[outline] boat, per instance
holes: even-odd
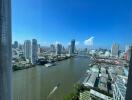
[[[58,87],[60,86],[60,83],[59,83],[55,86]]]
[[[45,67],[48,67],[55,66],[55,63],[49,63],[45,64]]]

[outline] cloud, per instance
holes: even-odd
[[[84,44],[88,46],[92,46],[93,45],[93,41],[94,37],[93,36],[84,41]]]

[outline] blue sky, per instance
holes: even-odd
[[[94,37],[93,40],[93,46],[96,47],[106,47],[106,48],[110,47],[113,43],[117,43],[121,45],[122,47],[126,45],[127,44],[131,44],[132,42],[132,38],[131,40],[132,34],[132,1],[130,0],[12,0],[12,27],[13,41],[16,40],[22,43],[24,40],[29,39],[36,38],[40,44],[47,45],[51,43],[55,43],[56,41],[60,42],[66,46],[71,39],[77,39],[75,40],[79,42],[77,47],[87,47],[84,43],[84,41],[90,39],[88,38]]]

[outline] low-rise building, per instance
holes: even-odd
[[[87,76],[84,81],[83,84],[84,86],[89,87],[94,87],[94,86],[96,79],[97,75],[98,77],[98,73],[93,72],[89,72],[87,75]]]
[[[117,76],[117,78],[114,84],[113,85],[113,99],[116,100],[125,100],[126,90],[126,79],[120,76]]]
[[[94,96],[98,99],[96,100],[114,100],[112,98],[103,94],[91,89],[90,91],[90,95],[91,97]],[[88,100],[88,99],[87,98],[87,100]],[[94,99],[93,98],[93,100],[94,100]]]

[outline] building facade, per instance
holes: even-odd
[[[50,52],[55,52],[55,46],[56,45],[52,44],[50,46]]]
[[[18,41],[14,41],[14,47],[15,49],[18,48]]]
[[[31,41],[29,40],[25,40],[24,45],[24,55],[25,59],[27,59],[31,60]]]
[[[38,58],[38,53],[37,55],[38,50],[38,46],[37,41],[38,40],[34,39],[32,41],[32,59],[31,60],[32,64],[36,64],[36,62]]]
[[[75,52],[75,42],[74,38],[71,42],[71,53],[74,54]]]
[[[119,45],[117,44],[113,44],[111,50],[111,56],[116,57],[120,56],[119,55]]]
[[[56,47],[56,55],[60,55],[62,52],[62,45],[61,44],[57,44]]]
[[[131,53],[131,46],[129,45],[128,46],[127,45],[125,50],[126,56],[126,60],[130,61]]]

